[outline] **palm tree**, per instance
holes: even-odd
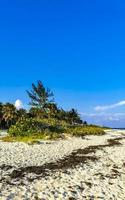
[[[61,108],[62,109],[58,109],[57,113],[57,117],[60,121],[61,120],[67,121],[67,112]]]
[[[6,125],[8,129],[11,125],[15,123],[17,119],[17,115],[16,108],[13,104],[7,103],[4,105],[3,104],[2,112],[3,116],[2,117],[6,124]]]
[[[76,124],[81,122],[81,120],[79,115],[77,111],[78,110],[76,110],[72,108],[68,113],[67,111],[68,122],[72,124],[75,124],[76,122]]]
[[[37,84],[36,86],[33,82],[32,85],[32,89],[31,91],[27,91],[27,93],[29,97],[31,100],[30,105],[34,107],[40,108],[42,110],[46,111],[47,106],[48,104],[53,102],[54,100],[53,101],[53,96],[54,96],[52,91],[49,89],[44,87],[43,83],[39,80],[37,83]]]

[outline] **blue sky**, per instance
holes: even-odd
[[[8,101],[15,102],[16,99],[20,99],[27,106],[28,100],[25,90],[30,88],[31,83],[39,79],[43,81],[45,85],[51,88],[55,94],[55,99],[59,105],[67,109],[74,107],[81,113],[82,117],[90,122],[105,125],[125,127],[125,107],[124,103],[119,105],[120,102],[125,100],[125,39],[125,5],[124,1],[108,0],[103,1],[95,0],[77,0],[45,0],[47,1],[35,0],[10,1],[5,0],[0,2],[0,76],[0,101],[6,102]],[[107,106],[106,109],[94,109],[98,106]],[[109,105],[119,104],[114,107]]]

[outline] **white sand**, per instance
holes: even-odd
[[[81,149],[91,146],[101,145],[108,144],[107,140],[111,138],[113,139],[125,136],[125,131],[117,130],[108,130],[106,135],[100,136],[86,136],[85,139],[78,138],[74,138],[52,142],[49,144],[27,145],[23,143],[8,143],[0,142],[0,166],[6,165],[13,166],[12,168],[8,169],[6,168],[0,169],[0,200],[18,200],[53,199],[62,199],[67,200],[71,198],[78,199],[106,199],[104,200],[114,199],[118,200],[120,199],[124,200],[125,198],[125,139],[119,140],[122,145],[107,146],[101,149],[96,149],[94,154],[93,152],[88,155],[92,156],[96,156],[98,159],[95,161],[88,160],[86,163],[82,163],[72,169],[71,168],[64,170],[65,169],[59,170],[53,173],[50,171],[48,176],[42,177],[38,180],[36,179],[29,183],[29,179],[37,176],[33,173],[26,173],[24,177],[19,179],[14,179],[10,178],[10,175],[14,169],[19,169],[20,167],[35,166],[41,166],[46,163],[55,162],[61,158],[71,154],[74,150]],[[10,183],[16,184],[11,187]],[[21,180],[24,184],[21,185]]]

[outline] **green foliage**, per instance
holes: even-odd
[[[4,104],[0,103],[0,128],[3,129],[8,129],[10,126],[15,124],[18,120],[19,119],[23,117],[27,117],[27,115],[28,115],[26,110],[24,109],[17,110],[15,106],[13,104],[9,103]]]
[[[31,101],[30,103],[32,106],[29,111],[27,111],[23,109],[17,110],[14,105],[9,103],[5,104],[0,103],[0,128],[9,128],[8,132],[9,134],[10,135],[4,138],[5,141],[10,140],[29,141],[35,141],[39,139],[50,139],[65,138],[66,135],[74,136],[95,135],[99,135],[104,134],[104,129],[97,126],[91,125],[87,125],[87,122],[83,122],[80,117],[80,116],[76,110],[72,108],[71,110],[67,111],[63,110],[62,108],[58,108],[57,104],[53,102],[53,94],[50,89],[44,87],[43,83],[40,81],[38,81],[36,86],[33,82],[32,86],[32,90],[31,91],[27,91],[28,95],[29,96]]]
[[[2,123],[3,121],[5,125],[7,129],[8,128],[13,124],[15,124],[16,120],[17,120],[17,116],[16,109],[14,105],[9,103],[7,103],[3,105],[2,108]]]
[[[26,136],[15,136],[17,137],[9,135],[1,138],[2,141],[5,142],[23,142],[31,144],[39,143],[39,141],[44,139],[45,140],[55,140],[59,138],[60,138],[60,134],[55,133],[47,135],[49,134],[45,133],[47,134],[43,133],[45,134],[30,135]]]
[[[28,112],[24,109],[18,109],[20,110],[16,110],[17,115],[18,119],[21,118],[28,117]]]
[[[64,121],[58,121],[60,120],[49,118],[51,119],[43,119],[27,118],[23,118],[19,120],[15,125],[11,126],[8,132],[10,136],[15,137],[19,137],[17,138],[24,137],[28,137],[33,138],[35,137],[41,139],[53,139],[62,138],[62,136],[67,134],[71,136],[75,136],[94,135],[100,135],[104,134],[104,132],[102,128],[89,126],[82,125],[72,126],[67,123]]]
[[[34,120],[33,120],[29,118],[30,119],[22,119],[18,121],[17,122],[16,124],[10,127],[8,133],[12,136],[27,136],[35,133],[36,131],[36,123],[34,123]]]
[[[76,110],[72,108],[70,111],[66,111],[62,109],[58,109],[58,111],[56,115],[56,118],[60,120],[63,120],[69,124],[73,124],[71,125],[76,124],[83,124],[83,122],[80,118],[79,114],[78,114],[77,110]]]
[[[33,82],[32,85],[32,89],[31,91],[27,91],[27,93],[29,97],[31,100],[30,105],[34,107],[40,108],[44,110],[46,110],[47,106],[47,104],[53,102],[53,92],[51,92],[51,90],[47,88],[45,88],[43,84],[40,80],[36,83],[38,84],[36,86]]]
[[[42,121],[43,120],[39,120],[32,118],[23,118],[21,119],[14,125],[10,127],[9,132],[8,130],[9,135],[14,136],[22,136],[39,135],[43,135],[53,137],[53,134],[59,134],[63,132],[64,130],[64,128],[58,124],[58,125],[55,123],[51,124],[53,123],[48,123],[48,122],[44,120]]]
[[[67,130],[68,133],[75,136],[79,136],[92,135],[101,135],[106,133],[104,131],[103,128],[99,127],[95,126],[97,127],[91,126],[86,125],[88,126],[86,126],[82,125],[84,126],[79,126],[69,127]]]

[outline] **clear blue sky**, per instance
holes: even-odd
[[[76,0],[48,0],[44,1],[38,0],[29,0],[13,1],[6,0],[0,2],[0,89],[0,101],[6,102],[7,101],[15,102],[16,99],[21,99],[25,105],[28,101],[25,90],[30,88],[31,83],[39,79],[54,91],[56,101],[66,109],[73,107],[77,108],[84,118],[91,122],[102,124],[108,124],[112,126],[125,126],[125,106],[119,106],[101,111],[96,111],[93,107],[115,104],[125,99],[125,12],[125,5],[124,1],[108,0],[103,1],[97,0]]]

